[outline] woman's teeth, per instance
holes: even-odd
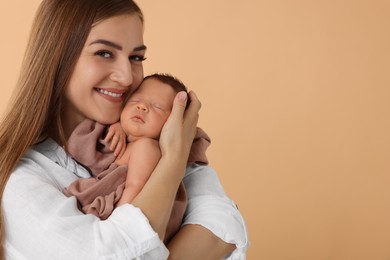
[[[122,93],[123,94],[115,93],[111,92],[103,89],[97,89],[100,93],[113,97],[118,98],[122,96],[124,94]]]

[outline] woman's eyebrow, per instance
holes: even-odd
[[[97,39],[99,40],[96,40],[90,43],[89,45],[98,44],[102,44],[112,47],[116,49],[121,50],[123,49],[122,46],[119,45],[113,42],[107,40],[101,39]]]
[[[122,46],[118,44],[108,40],[103,39],[99,39],[90,43],[89,45],[98,44],[103,44],[114,48],[120,50],[124,49],[123,48]],[[144,45],[142,45],[140,46],[136,47],[132,50],[135,51],[142,51],[147,49],[148,48]]]
[[[141,45],[141,46],[134,48],[133,51],[142,51],[147,49],[148,48],[144,45]]]

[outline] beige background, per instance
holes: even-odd
[[[285,260],[360,259],[390,259],[390,103],[390,2],[386,0],[323,0],[319,1],[291,0],[202,0],[194,1],[168,0],[162,1],[138,0],[146,16],[145,41],[149,48],[144,72],[172,72],[200,95],[203,103],[200,124],[212,137],[213,142],[208,154],[228,194],[236,201],[247,222],[251,244],[247,259]],[[0,0],[1,59],[0,63],[1,111],[2,114],[16,80],[32,17],[40,0]]]

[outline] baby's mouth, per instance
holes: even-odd
[[[133,121],[134,119],[135,121],[144,123],[144,120],[142,116],[137,115],[133,117]]]

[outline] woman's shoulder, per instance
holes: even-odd
[[[45,141],[41,143],[30,148],[22,158],[21,158],[11,176],[16,175],[28,175],[30,174],[34,175],[38,175],[44,172],[44,168],[51,166],[53,162],[50,157],[57,152],[55,148],[50,151],[48,144],[52,145],[51,142]]]
[[[89,172],[66,154],[65,150],[61,147],[52,139],[48,139],[30,148],[26,154],[22,157],[10,177],[10,184],[15,180],[18,180],[23,182],[28,181],[43,181],[54,185],[61,189],[80,177],[90,177]]]
[[[51,139],[47,139],[44,141],[31,147],[27,152],[21,159],[15,168],[14,173],[23,174],[34,173],[34,175],[38,175],[46,170],[48,170],[56,165],[61,165],[61,161],[63,161],[66,154],[64,150],[58,146],[58,144]]]

